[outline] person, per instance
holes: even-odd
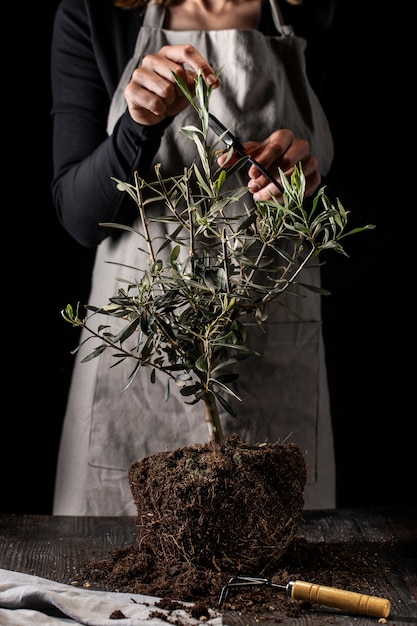
[[[133,233],[109,230],[99,224],[107,222],[139,226],[136,205],[129,196],[118,191],[112,178],[133,182],[134,171],[151,180],[155,163],[162,163],[164,176],[176,175],[195,157],[191,141],[181,140],[179,128],[195,122],[195,113],[175,84],[173,70],[191,87],[199,70],[213,89],[209,110],[241,139],[246,151],[274,175],[280,167],[288,176],[296,163],[301,162],[306,178],[306,195],[311,197],[328,174],[333,160],[333,140],[325,113],[308,77],[303,24],[317,30],[317,39],[323,38],[332,2],[317,2],[317,16],[312,4],[300,5],[294,0],[61,0],[55,15],[51,52],[53,143],[52,199],[62,225],[81,246],[96,248],[88,304],[101,305],[123,271],[130,277],[138,261],[138,245]],[[83,350],[76,355],[58,454],[53,509],[55,515],[135,515],[127,474],[130,464],[152,453],[208,440],[205,421],[196,417],[198,406],[190,406],[174,393],[166,402],[163,376],[151,383],[148,375],[138,376],[134,384],[123,392],[130,366],[110,368],[109,354],[82,364]],[[262,356],[253,364],[252,357],[240,364],[237,392],[243,399],[236,418],[221,412],[225,434],[237,432],[248,442],[293,440],[305,454],[308,472],[304,508],[335,508],[335,461],[322,329],[320,296],[313,292],[290,303],[297,316],[279,305],[271,311],[265,336],[248,323],[248,335]],[[256,202],[281,192],[254,166],[238,174]],[[320,287],[320,271],[318,267],[305,269],[303,281]],[[300,23],[300,36],[284,14]]]

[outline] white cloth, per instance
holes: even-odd
[[[154,605],[160,598],[136,594],[95,591],[55,582],[48,579],[8,570],[0,569],[0,626],[162,626],[167,626],[167,623],[180,623],[186,626],[194,626],[202,623],[188,613],[187,607],[191,607],[192,603],[180,603],[185,607],[171,612]],[[222,616],[211,609],[211,617],[204,623],[214,626],[222,626]],[[121,619],[110,619],[110,615],[115,611],[121,611],[125,617]],[[156,610],[165,616],[166,619],[150,616]]]

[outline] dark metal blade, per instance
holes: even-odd
[[[209,113],[208,118],[210,128],[221,138],[228,148],[232,148],[241,156],[247,158],[250,163],[256,166],[265,177],[269,180],[283,193],[285,192],[281,184],[259,163],[252,157],[246,154],[243,146],[239,138],[238,138],[229,131],[213,114]]]

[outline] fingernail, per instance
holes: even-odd
[[[216,83],[219,79],[213,74],[208,74],[206,78],[206,82],[208,85],[212,85]]]

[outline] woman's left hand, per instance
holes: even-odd
[[[274,132],[265,140],[261,142],[249,141],[243,143],[246,153],[255,159],[275,178],[279,179],[278,167],[284,172],[286,177],[290,177],[296,164],[301,163],[306,182],[306,196],[312,196],[321,182],[321,175],[319,171],[317,159],[311,154],[309,142],[303,139],[296,137],[292,131],[287,129],[281,129]],[[282,196],[281,191],[261,173],[255,165],[251,165],[248,171],[249,178],[248,187],[255,201],[270,199],[271,195],[278,197]],[[221,155],[218,159],[218,165],[227,167],[233,164],[240,158],[238,155],[234,156],[226,163],[226,155]]]

